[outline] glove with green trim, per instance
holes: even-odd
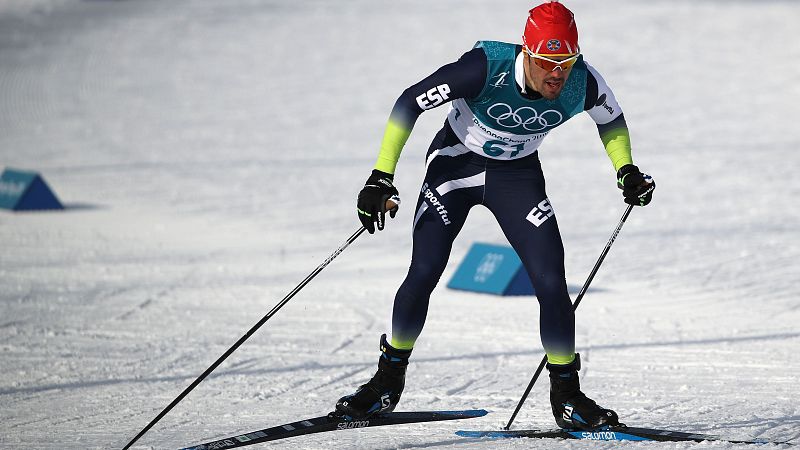
[[[637,206],[646,206],[651,202],[653,193],[656,185],[653,179],[648,175],[640,172],[637,166],[631,164],[627,164],[619,169],[617,176],[617,185],[622,190],[625,203]]]
[[[387,211],[387,200],[392,199],[395,205],[399,202],[399,193],[392,183],[393,179],[393,175],[374,169],[358,196],[357,204],[358,216],[360,221],[370,234],[375,233],[376,223],[378,230],[383,230],[385,223],[385,214]],[[396,207],[388,210],[391,218],[394,218],[397,211]]]

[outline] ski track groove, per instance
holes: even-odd
[[[470,379],[465,382],[460,386],[450,389],[446,390],[445,392],[447,396],[454,396],[458,395],[463,392],[467,391],[468,388],[473,385],[477,381],[474,379]]]
[[[344,340],[336,347],[329,353],[334,354],[335,354],[347,347],[353,343],[356,342],[359,337],[363,336],[364,332],[359,332],[355,337],[346,339]]]
[[[275,390],[264,396],[265,399],[272,399],[281,397],[288,393],[295,391],[302,386],[310,383],[311,379],[307,377],[307,378],[300,380],[296,380],[291,382],[287,384],[283,388]]]
[[[28,324],[24,323],[26,322],[13,320],[2,324],[0,324],[0,329],[11,328],[11,327],[24,326]]]
[[[198,277],[200,263],[218,258],[223,252],[223,250],[217,250],[200,255],[196,255],[189,258],[185,261],[185,266],[188,268],[184,274],[166,287],[158,291],[128,311],[114,318],[117,321],[127,321],[136,314],[149,308],[156,302],[169,297],[179,290],[189,286],[195,286],[199,284],[191,282]]]
[[[246,371],[247,369],[254,368],[260,362],[260,358],[249,358],[240,361],[236,361],[231,363],[225,370],[220,370],[219,375],[227,374],[235,374],[241,371]]]
[[[171,286],[161,290],[152,295],[149,296],[143,301],[126,312],[114,318],[115,321],[126,321],[133,317],[136,314],[149,308],[156,301],[167,297],[172,293],[178,290],[183,283],[176,283]]]
[[[328,381],[318,385],[314,389],[317,390],[331,386],[336,384],[341,381],[349,379],[354,377],[358,374],[373,367],[372,365],[364,365],[363,367],[350,370],[344,372]],[[355,385],[353,388],[355,389]]]
[[[335,354],[358,341],[369,333],[373,333],[377,328],[378,319],[376,313],[368,313],[360,308],[355,307],[351,307],[351,311],[352,311],[363,319],[365,324],[363,327],[359,327],[359,331],[350,337],[343,340],[331,351],[331,354]]]
[[[39,423],[44,422],[50,421],[53,419],[49,417],[44,417],[42,418],[36,419],[26,422],[20,422],[16,424],[7,425],[9,429],[12,429],[26,426],[31,425],[35,425]]]

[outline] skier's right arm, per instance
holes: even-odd
[[[402,150],[420,114],[424,111],[444,104],[458,98],[468,98],[477,96],[483,88],[487,70],[486,55],[482,48],[474,48],[461,56],[457,61],[443,66],[421,81],[405,90],[395,103],[384,133],[378,160],[374,168],[385,173],[393,174]]]
[[[419,115],[425,110],[434,108],[458,98],[469,98],[477,96],[483,88],[487,71],[487,61],[483,48],[474,48],[460,57],[458,61],[443,66],[424,79],[405,90],[397,100],[390,115],[384,134],[377,162],[374,168],[386,173],[393,174],[401,152]]]
[[[385,201],[398,193],[392,183],[395,170],[400,155],[417,119],[422,112],[449,102],[457,98],[468,98],[477,96],[483,88],[487,72],[487,60],[483,49],[476,48],[467,52],[457,61],[443,66],[424,79],[405,90],[396,101],[389,118],[384,134],[378,158],[373,170],[358,197],[357,206],[359,220],[370,233],[374,233],[376,226],[378,230],[383,229],[386,209]]]

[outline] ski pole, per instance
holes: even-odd
[[[123,450],[127,450],[137,441],[198,385],[239,347],[268,320],[273,316],[295,295],[340,254],[367,229],[362,225],[357,231],[352,234],[349,238],[326,259],[299,284],[265,315],[232,346],[210,366],[196,379],[131,440],[124,446]],[[399,207],[400,202],[399,197],[395,196],[387,200],[386,205],[387,211]]]
[[[572,307],[574,312],[582,300],[599,268],[621,230],[622,227],[632,210],[633,206],[628,205],[613,233],[606,245],[579,293]],[[504,429],[509,430],[512,423],[526,400],[538,378],[546,365],[547,359],[546,354],[542,359],[539,365],[527,387],[510,419]]]

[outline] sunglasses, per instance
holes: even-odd
[[[563,71],[570,69],[577,61],[580,53],[572,55],[568,54],[560,55],[548,55],[551,56],[568,56],[568,58],[561,60],[554,60],[539,54],[534,53],[525,47],[526,54],[533,58],[536,65],[548,72],[552,72],[558,68]]]

